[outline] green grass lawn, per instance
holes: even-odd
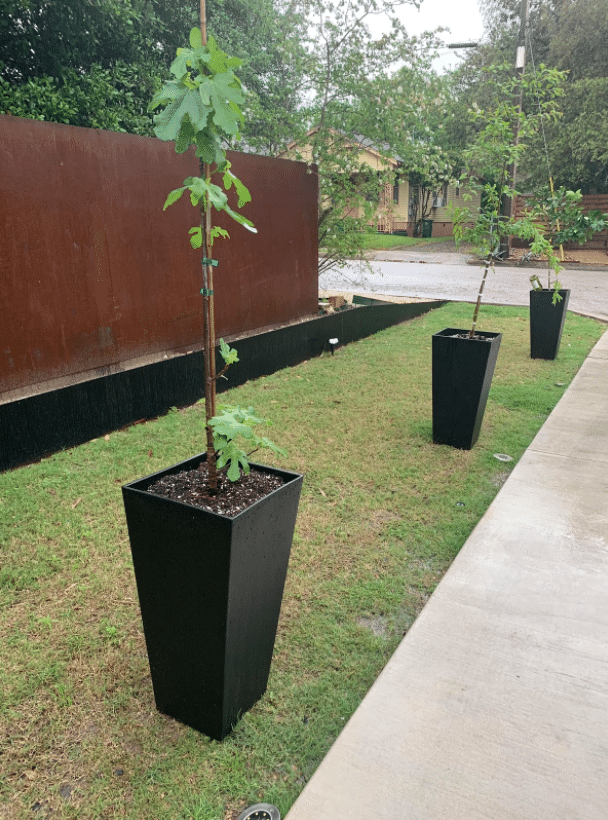
[[[480,328],[504,334],[479,443],[469,452],[431,443],[431,334],[445,327],[467,327],[473,309],[468,305],[450,305],[324,356],[247,384],[220,396],[223,402],[252,404],[261,416],[276,420],[269,436],[289,451],[288,457],[268,461],[306,474],[268,690],[225,741],[219,744],[155,711],[120,492],[120,485],[204,450],[204,415],[199,404],[123,430],[0,476],[0,764],[0,817],[6,820],[21,818],[132,818],[136,820],[233,820],[244,806],[261,801],[278,804],[283,817],[361,700],[605,327],[569,313],[557,361],[530,360],[528,314],[524,308],[483,307]],[[505,465],[492,454],[507,453],[515,460]]]
[[[416,246],[422,247],[439,243],[454,243],[453,237],[437,237],[429,239],[425,239],[414,237],[377,233],[366,233],[364,236],[364,242],[363,247],[367,250],[382,250],[397,249]]]

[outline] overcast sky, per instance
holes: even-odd
[[[479,9],[478,0],[422,0],[421,8],[417,11],[414,6],[403,6],[398,13],[409,34],[416,34],[442,26],[451,30],[442,34],[441,38],[447,43],[470,41],[478,41],[483,35],[483,23]],[[440,64],[435,66],[438,70],[457,65],[459,61],[457,54],[464,55],[464,51],[453,51],[446,48],[442,52]],[[370,26],[375,34],[382,31],[382,26],[379,22]]]

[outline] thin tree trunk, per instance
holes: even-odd
[[[484,289],[488,271],[491,265],[491,255],[488,255],[485,264],[484,272],[480,286],[474,312],[472,327],[468,337],[473,339],[476,332],[476,326]]]

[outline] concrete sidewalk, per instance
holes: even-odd
[[[594,820],[608,819],[608,331],[600,340],[495,499],[391,659],[288,814],[287,820]]]

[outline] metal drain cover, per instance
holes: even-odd
[[[262,803],[251,806],[246,809],[238,816],[237,820],[281,820],[280,813],[277,807],[271,804]]]

